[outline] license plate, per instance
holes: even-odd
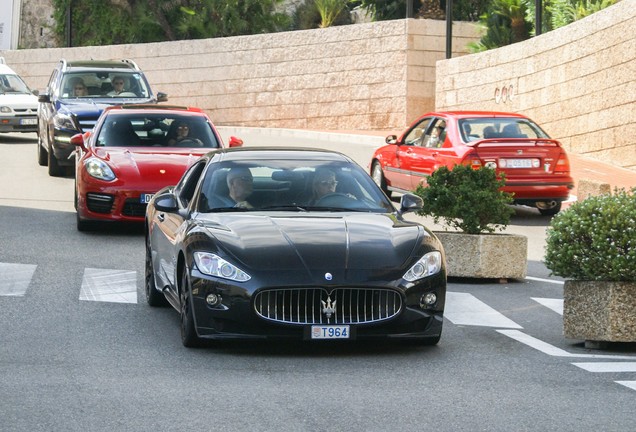
[[[500,160],[500,167],[503,168],[531,168],[532,166],[532,160],[530,159],[504,159]]]
[[[20,119],[20,124],[23,125],[36,125],[37,123],[37,118],[32,119],[28,118],[26,119]]]
[[[155,195],[153,194],[141,194],[140,201],[141,203],[145,203],[145,204],[149,203],[152,198]]]
[[[350,329],[348,325],[343,325],[341,326],[312,326],[311,331],[311,339],[350,339]]]

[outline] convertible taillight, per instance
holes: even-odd
[[[570,172],[570,167],[569,160],[566,154],[566,153],[563,152],[559,157],[556,164],[554,172],[556,174],[569,174]]]

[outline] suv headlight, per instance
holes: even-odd
[[[421,258],[407,271],[403,277],[406,281],[412,282],[425,277],[438,273],[442,267],[442,254],[438,251],[434,251],[426,254]]]
[[[205,252],[195,252],[194,257],[197,268],[203,273],[209,275],[239,282],[244,282],[250,280],[252,277],[237,267],[218,256],[214,254]]]
[[[114,173],[110,167],[103,161],[99,159],[95,158],[90,158],[86,160],[85,165],[86,170],[89,175],[97,179],[108,181],[113,181],[116,177]]]
[[[54,116],[53,121],[54,119],[54,125],[56,128],[77,130],[76,129],[76,127],[71,117],[67,115],[58,113],[58,114]]]

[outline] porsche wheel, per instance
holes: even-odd
[[[146,244],[145,271],[145,289],[147,304],[153,307],[163,307],[168,305],[166,298],[161,292],[157,290],[154,279],[154,273],[149,242],[147,239]]]
[[[186,347],[192,348],[201,346],[201,341],[196,332],[193,310],[191,302],[190,291],[191,287],[187,269],[183,269],[182,276],[181,292],[180,321],[180,328],[182,344]]]

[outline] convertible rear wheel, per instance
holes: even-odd
[[[149,242],[149,240],[146,240],[145,274],[145,285],[146,299],[149,306],[156,307],[162,307],[168,304],[164,295],[156,289],[156,285],[154,279],[154,271],[152,262],[152,258]]]
[[[180,293],[181,300],[180,315],[181,320],[180,327],[182,344],[187,348],[198,347],[201,345],[201,341],[196,332],[190,294],[191,287],[187,268],[185,268],[182,273],[181,295]]]
[[[552,216],[557,214],[561,209],[562,202],[558,201],[543,201],[539,202],[534,203],[542,216]]]
[[[372,170],[372,177],[374,181],[390,199],[391,196],[391,191],[388,190],[386,183],[380,163],[376,161],[373,163]]]

